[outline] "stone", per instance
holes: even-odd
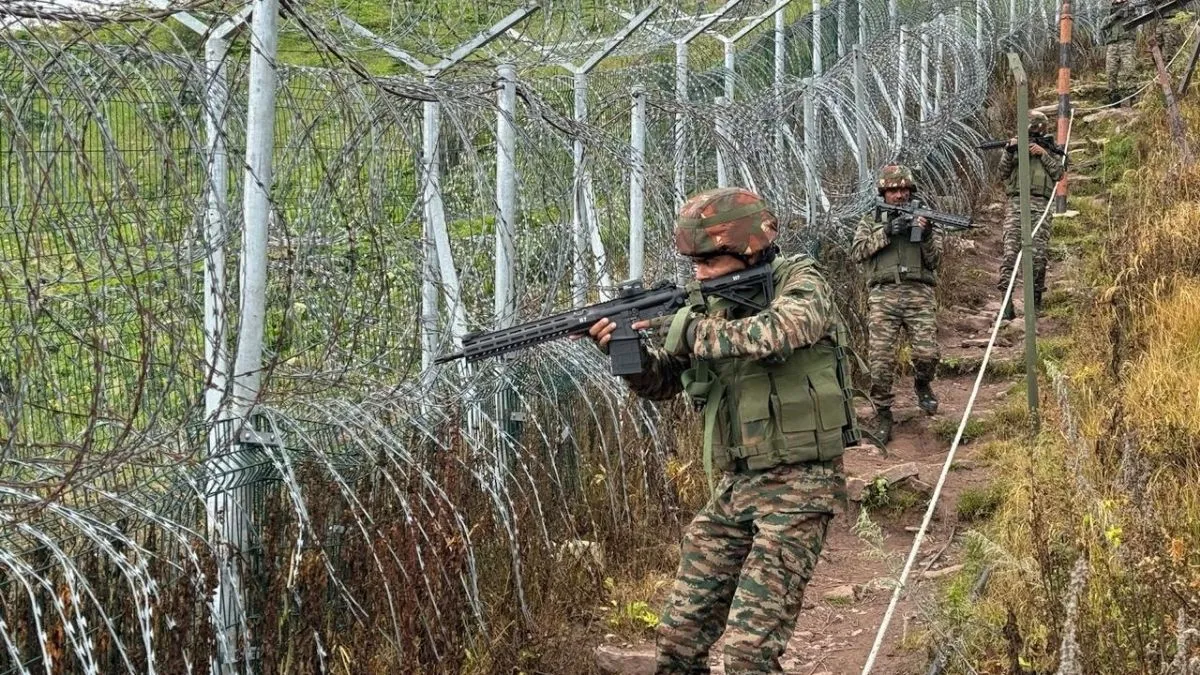
[[[960,331],[975,333],[989,333],[993,323],[993,318],[976,314],[959,317],[956,322]]]
[[[938,579],[953,575],[960,571],[965,567],[961,564],[956,564],[937,570],[931,570],[927,571],[923,574],[923,578],[929,580]]]
[[[655,647],[651,645],[645,645],[634,647],[622,648],[611,645],[599,645],[594,652],[596,665],[601,672],[617,675],[654,675],[656,654]]]
[[[918,464],[914,462],[909,462],[903,464],[895,465],[882,470],[875,474],[871,482],[873,483],[877,479],[882,478],[890,485],[898,484],[907,479],[917,477],[920,473]]]
[[[1119,122],[1127,121],[1139,115],[1138,111],[1128,108],[1117,107],[1104,109],[1086,116],[1081,119],[1086,124],[1092,124],[1107,120],[1115,120]]]
[[[927,496],[931,496],[933,492],[933,486],[917,478],[908,478],[903,483],[903,487],[916,492]]]
[[[960,346],[966,348],[986,348],[991,340],[984,338],[974,338],[972,339],[965,339],[961,341]],[[1000,347],[1007,347],[1012,345],[1011,340],[1002,336],[997,336],[995,344]]]
[[[827,602],[839,604],[848,604],[854,602],[857,598],[857,593],[854,585],[842,585],[829,590],[825,592],[823,597]]]

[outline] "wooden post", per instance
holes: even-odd
[[[1071,0],[1061,0],[1059,27],[1060,31],[1059,42],[1058,101],[1058,112],[1056,140],[1061,147],[1066,145],[1071,110],[1070,99],[1071,48],[1073,21]],[[1068,178],[1066,171],[1070,169],[1064,156],[1064,174],[1055,187],[1055,213],[1064,213],[1067,208]]]
[[[1193,74],[1196,68],[1198,59],[1200,59],[1200,37],[1198,37],[1194,45],[1180,85],[1178,89],[1178,95],[1181,97],[1185,95],[1190,83]]]
[[[1194,162],[1187,139],[1186,127],[1178,107],[1178,103],[1171,86],[1171,81],[1152,25],[1148,32],[1148,43],[1157,71],[1157,80],[1162,90],[1164,96],[1169,125],[1173,139],[1179,149],[1180,155],[1185,165],[1191,166]]]

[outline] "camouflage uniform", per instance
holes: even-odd
[[[1191,15],[1180,17],[1181,12],[1174,15],[1154,21],[1154,35],[1159,45],[1164,64],[1169,66],[1171,59],[1181,47],[1185,39],[1185,32],[1184,25],[1190,23]]]
[[[1018,159],[1015,147],[1010,151],[1006,151],[1000,162],[999,170],[1008,198],[1007,210],[1003,226],[1003,255],[997,287],[1001,293],[1005,292],[1021,248],[1020,197]],[[1056,184],[1065,173],[1065,163],[1050,152],[1045,152],[1039,156],[1029,155],[1030,169],[1031,227],[1035,226],[1054,194]],[[1036,306],[1040,307],[1041,299],[1045,286],[1048,248],[1051,232],[1051,225],[1048,217],[1033,238],[1034,293]],[[1030,135],[1047,133],[1049,129],[1049,119],[1042,113],[1030,111]],[[1006,308],[1006,318],[1012,318],[1011,302]]]
[[[868,266],[870,346],[869,358],[872,377],[870,396],[878,412],[879,427],[876,440],[886,443],[890,435],[896,353],[902,327],[908,332],[915,375],[914,381],[920,407],[930,413],[936,412],[937,402],[930,389],[940,357],[936,334],[936,311],[935,288],[942,255],[943,233],[935,223],[928,223],[929,230],[919,243],[910,242],[908,230],[891,234],[893,220],[877,219],[872,215],[865,215],[858,224],[851,247],[851,258]],[[878,185],[880,194],[892,188],[916,188],[910,170],[900,166],[890,166],[883,169]]]
[[[780,673],[779,659],[790,637],[832,516],[844,510],[843,430],[856,428],[845,391],[834,377],[834,341],[840,333],[830,287],[807,258],[773,258],[776,222],[754,193],[733,187],[700,193],[684,205],[676,230],[677,249],[693,258],[727,253],[757,264],[763,254],[775,271],[775,290],[767,309],[756,313],[740,305],[693,295],[692,304],[673,317],[663,345],[644,343],[642,373],[625,377],[631,389],[642,397],[662,401],[686,392],[705,413],[705,470],[721,472],[710,499],[685,530],[679,568],[657,631],[657,673],[708,673],[709,648],[725,633],[724,664],[728,673]]]
[[[1135,55],[1135,32],[1126,30],[1121,24],[1130,18],[1129,4],[1127,0],[1114,0],[1110,6],[1109,14],[1102,27],[1106,48],[1106,69],[1108,93],[1110,102],[1114,102],[1124,96],[1124,88],[1133,80],[1136,68]]]

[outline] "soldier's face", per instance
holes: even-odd
[[[693,260],[693,269],[695,278],[699,281],[704,281],[720,277],[746,268],[746,264],[740,259],[726,254],[698,260]]]
[[[894,205],[898,205],[903,204],[909,201],[912,191],[908,188],[892,188],[885,191],[883,196],[886,203]]]

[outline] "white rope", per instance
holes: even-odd
[[[1017,255],[1000,310],[997,314],[981,365],[969,398],[920,527],[917,533],[894,591],[861,675],[868,675],[871,671],[896,608],[936,508],[940,495],[980,389],[1002,320],[1003,310],[1011,300],[1017,273],[1021,268],[1021,260],[1025,250],[1020,250]],[[1031,233],[1035,235],[1042,226],[1054,202],[1051,198]],[[1073,110],[1068,121],[1067,139],[1064,145],[1064,162],[1068,152],[1074,116]],[[1032,279],[1025,279],[1024,284],[1032,283]],[[1026,313],[1033,308],[1025,308]]]

